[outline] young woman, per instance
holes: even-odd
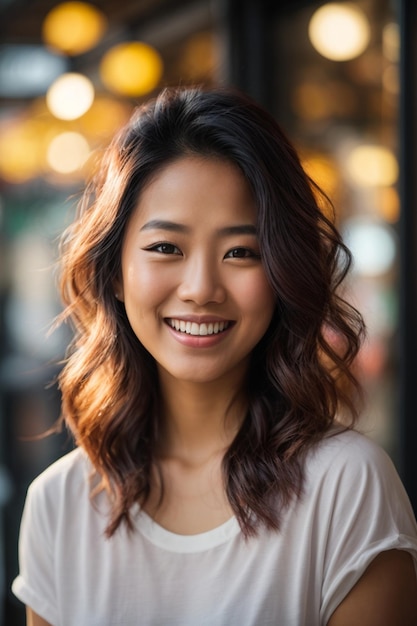
[[[363,331],[361,317],[341,296],[339,287],[349,268],[350,256],[332,222],[320,211],[319,191],[303,171],[295,150],[270,116],[247,98],[230,91],[167,90],[138,110],[107,151],[100,171],[80,202],[79,215],[63,239],[62,295],[76,332],[71,352],[60,379],[64,416],[78,447],[47,470],[30,487],[22,523],[20,546],[21,571],[13,590],[28,607],[28,624],[60,626],[202,626],[411,626],[417,624],[417,531],[414,517],[400,480],[383,450],[353,430],[357,385],[351,368]]]

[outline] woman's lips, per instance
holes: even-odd
[[[231,320],[209,319],[207,318],[203,321],[197,321],[189,319],[179,318],[165,318],[165,322],[169,330],[177,341],[186,347],[195,348],[208,348],[214,346],[223,341],[229,334],[235,322]]]
[[[216,335],[226,330],[231,325],[231,321],[215,321],[199,322],[175,318],[167,318],[166,321],[169,326],[175,330],[188,335],[197,336],[207,336]]]

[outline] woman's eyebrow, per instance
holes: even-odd
[[[147,222],[141,227],[140,231],[151,230],[164,230],[174,232],[189,232],[191,229],[187,226],[183,224],[165,220],[155,219]],[[240,235],[244,234],[255,235],[257,234],[257,228],[252,224],[237,224],[224,227],[219,229],[218,232],[221,236]]]
[[[176,232],[189,232],[190,228],[183,224],[177,223],[171,221],[155,219],[146,223],[141,227],[140,231],[149,230],[164,230]]]
[[[245,234],[252,235],[257,235],[257,230],[255,225],[251,224],[242,224],[240,225],[233,225],[229,226],[219,229],[219,234],[224,236],[235,235]]]

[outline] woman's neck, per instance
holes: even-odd
[[[161,408],[162,417],[161,432],[161,438],[159,444],[159,454],[161,458],[176,458],[190,464],[199,464],[228,447],[234,438],[244,418],[247,407],[247,400],[242,388],[242,382],[231,381],[226,385],[224,381],[199,384],[175,380],[163,374],[160,376]]]

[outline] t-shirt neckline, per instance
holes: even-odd
[[[232,517],[218,527],[202,533],[190,535],[182,535],[171,532],[161,526],[150,517],[145,511],[138,509],[135,521],[137,528],[146,539],[156,546],[165,550],[178,553],[194,553],[209,550],[225,543],[237,535],[240,531],[240,527],[236,517]]]

